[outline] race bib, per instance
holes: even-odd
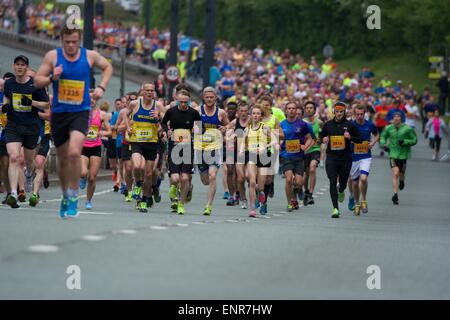
[[[369,151],[369,145],[367,141],[364,142],[360,144],[354,144],[354,153],[357,154],[367,154]]]
[[[331,150],[335,151],[344,150],[346,145],[345,144],[345,137],[343,136],[331,136],[330,139],[330,144]]]
[[[259,148],[259,144],[257,143],[253,143],[249,144],[249,151],[253,153],[257,153]]]
[[[173,134],[173,140],[175,144],[186,143],[190,143],[191,141],[191,133],[189,130],[185,129],[176,129]]]
[[[300,140],[296,139],[298,140],[286,140],[286,149],[287,153],[299,153],[301,149],[300,146]]]
[[[13,108],[15,112],[31,112],[32,108],[32,106],[23,106],[21,100],[22,100],[22,96],[25,96],[32,100],[32,94],[13,93],[12,97],[13,103]]]
[[[58,101],[61,103],[73,105],[81,105],[83,101],[85,85],[84,81],[61,79],[63,80],[59,80],[58,95]]]
[[[97,140],[98,137],[99,127],[95,125],[92,125],[89,129],[86,139],[90,141],[94,141]]]
[[[44,133],[46,135],[47,135],[51,134],[51,130],[50,123],[49,121],[45,120]]]
[[[203,142],[206,143],[211,143],[215,141],[215,137],[214,134],[206,132],[207,133],[203,134]]]
[[[136,141],[137,142],[152,142],[157,136],[157,132],[154,127],[149,127],[145,124],[135,123],[134,126],[134,133]]]

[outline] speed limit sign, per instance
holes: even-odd
[[[166,69],[165,73],[165,77],[168,82],[175,83],[179,81],[180,74],[179,70],[177,66],[170,66]]]

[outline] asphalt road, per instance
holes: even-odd
[[[221,197],[223,190],[219,184],[213,215],[205,218],[202,214],[207,192],[196,174],[193,202],[187,206],[186,217],[169,213],[167,179],[163,184],[163,201],[152,208],[148,214],[140,214],[118,194],[111,192],[111,182],[99,182],[92,212],[83,211],[78,219],[61,221],[57,213],[60,193],[56,185],[42,191],[41,198],[45,201],[36,208],[31,208],[26,204],[16,211],[4,206],[0,206],[0,299],[28,298],[35,299],[105,299],[109,298],[138,299],[417,299],[450,299],[450,195],[450,163],[433,163],[426,142],[422,139],[413,151],[413,158],[408,164],[406,188],[400,195],[400,206],[393,206],[389,164],[386,158],[375,158],[369,185],[369,214],[356,217],[343,206],[344,214],[340,220],[331,220],[331,204],[325,172],[319,171],[316,204],[292,213],[285,212],[284,180],[277,176],[275,198],[269,200],[269,214],[267,218],[249,219],[245,210],[227,207]],[[368,268],[372,266],[380,267],[381,290],[368,290]],[[66,270],[71,266],[79,266],[81,290],[69,290],[66,281],[72,279]],[[1,46],[3,68],[17,54],[13,51]],[[107,94],[112,97],[118,90],[116,78]],[[39,58],[29,54],[33,68],[38,66]],[[80,207],[85,203],[81,198]]]
[[[79,218],[74,220],[61,220],[57,214],[59,191],[54,187],[43,191],[41,197],[46,201],[34,209],[25,204],[18,210],[0,207],[0,298],[60,298],[67,299],[92,298],[195,299],[306,299],[337,298],[341,299],[428,298],[450,298],[450,258],[448,251],[450,244],[450,200],[448,196],[450,173],[450,163],[431,163],[426,143],[422,140],[414,150],[414,157],[408,164],[406,188],[400,195],[400,206],[392,206],[391,199],[390,171],[387,159],[378,158],[374,160],[369,189],[369,214],[355,218],[346,208],[340,221],[330,219],[331,206],[324,172],[320,170],[316,203],[293,213],[286,213],[284,196],[282,190],[284,180],[278,177],[276,195],[269,203],[269,218],[247,219],[247,211],[225,206],[220,185],[212,217],[201,216],[206,197],[206,190],[195,175],[194,201],[187,206],[187,215],[182,217],[169,213],[167,179],[163,184],[163,201],[152,208],[148,214],[139,214],[118,194],[110,192],[111,182],[100,182],[97,189],[101,193],[94,198],[94,212],[83,211]],[[68,290],[66,284],[68,278],[67,267],[77,265],[81,271],[81,290]],[[368,266],[379,266],[381,273],[381,290],[367,289]],[[58,251],[45,253],[32,251],[34,245],[49,245]],[[81,198],[80,207],[85,203]]]

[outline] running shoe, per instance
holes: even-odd
[[[18,197],[15,195],[10,194],[7,199],[7,203],[10,207],[15,209],[18,208],[19,208],[18,201]]]
[[[176,201],[172,201],[171,206],[171,211],[172,213],[176,213],[177,211],[178,206],[178,202],[175,200]]]
[[[177,197],[177,187],[173,185],[171,185],[169,189],[169,199],[173,202]]]
[[[257,216],[256,210],[252,210],[251,212],[250,210],[249,217],[252,218],[256,218]]]
[[[113,187],[113,191],[117,193],[118,191],[119,193],[119,184],[116,183]]]
[[[28,170],[25,169],[25,174],[24,172],[25,178],[25,190],[28,194],[29,193],[33,191],[33,184],[35,175],[33,172],[29,173]]]
[[[68,199],[63,197],[60,204],[60,209],[59,214],[61,218],[65,218],[67,217],[68,207]]]
[[[226,205],[229,206],[235,206],[235,201],[233,197],[230,197],[227,202]]]
[[[394,197],[393,195],[392,200],[394,205],[398,205],[399,203],[399,201],[398,194],[394,194]]]
[[[122,183],[120,187],[120,190],[119,190],[121,194],[125,194],[126,190],[127,192],[126,185]]]
[[[294,210],[299,210],[299,205],[298,201],[295,201],[295,200],[291,202],[291,206],[292,205]]]
[[[185,213],[185,211],[184,204],[180,202],[180,203],[177,204],[177,214],[180,215],[184,215]]]
[[[401,191],[404,190],[405,186],[405,182],[404,181],[400,181],[399,184],[399,188]]]
[[[345,191],[341,192],[339,192],[338,195],[338,200],[341,204],[342,203],[345,201]]]
[[[139,212],[142,213],[147,213],[148,211],[148,209],[146,201],[142,201],[141,203],[140,201],[139,208]]]
[[[86,187],[87,183],[87,179],[83,177],[81,178],[80,179],[79,186],[81,190],[84,190]]]
[[[125,198],[125,202],[131,202],[133,201],[132,194],[127,191],[127,194]]]
[[[354,197],[350,197],[349,199],[348,206],[349,211],[353,211],[355,208],[355,201]]]
[[[340,213],[339,209],[335,208],[333,209],[332,218],[335,219],[336,219],[340,217]]]
[[[261,205],[258,199],[259,198],[256,198],[255,203],[255,207],[256,209],[260,208],[260,204]]]
[[[267,204],[262,204],[260,208],[260,214],[262,215],[266,215],[268,211],[267,208]]]
[[[153,206],[154,202],[153,197],[151,196],[147,198],[146,199],[146,203],[148,208],[151,208]]]
[[[359,203],[355,205],[354,209],[354,213],[356,216],[360,216],[361,212],[361,206]]]
[[[92,201],[86,201],[85,205],[85,209],[88,210],[92,210],[93,208],[93,206]]]
[[[204,211],[203,215],[206,216],[211,216],[212,212],[212,206],[209,206],[207,205],[204,210]]]
[[[50,185],[49,180],[48,174],[47,170],[44,169],[43,184],[43,185],[46,190],[49,186]]]
[[[29,205],[33,207],[34,207],[39,203],[40,199],[39,195],[38,195],[34,193],[33,193],[29,199]]]
[[[247,200],[245,199],[241,201],[241,209],[247,209],[248,205]]]
[[[308,192],[305,192],[304,198],[303,200],[303,204],[304,206],[308,206],[309,204],[309,198],[310,196]]]
[[[308,196],[308,205],[314,205],[315,203],[314,198],[312,193],[309,193]]]
[[[26,202],[26,194],[24,190],[20,190],[18,197],[19,202]]]
[[[192,201],[193,189],[194,187],[192,183],[191,183],[189,191],[187,195],[186,199],[188,203]]]
[[[143,188],[139,187],[135,186],[132,192],[132,197],[135,201],[136,200],[140,197],[142,189]]]
[[[159,203],[160,203],[162,198],[160,193],[159,188],[155,187],[153,187],[153,194],[154,202]]]
[[[234,197],[234,204],[235,206],[239,206],[240,202],[240,196],[238,192]]]
[[[361,205],[362,209],[362,213],[364,214],[367,214],[368,212],[368,208],[367,201],[362,201],[362,207]]]
[[[68,217],[75,218],[79,216],[78,209],[78,197],[72,197],[68,199],[68,206],[67,215]]]
[[[287,212],[291,213],[292,211],[293,213],[294,208],[292,204],[289,204],[287,207]]]
[[[223,199],[226,200],[230,197],[228,196],[230,196],[228,191],[226,191],[225,193],[224,191]]]

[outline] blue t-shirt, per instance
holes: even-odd
[[[375,125],[370,121],[366,121],[365,120],[364,125],[360,125],[355,121],[353,121],[353,123],[360,133],[362,138],[365,143],[365,145],[363,142],[362,146],[367,145],[367,143],[371,141],[371,136],[373,135],[377,135],[378,131]],[[353,162],[358,161],[364,159],[368,159],[372,157],[371,151],[369,148],[367,153],[361,153],[361,149],[356,148],[358,150],[355,150],[355,146],[352,142],[351,146],[352,150],[352,160]],[[363,149],[365,148],[364,146]]]
[[[311,132],[306,122],[300,119],[298,119],[291,123],[285,118],[280,124],[285,136],[284,140],[281,146],[281,158],[294,159],[299,159],[304,158],[304,152],[300,146],[305,144],[306,136]]]

